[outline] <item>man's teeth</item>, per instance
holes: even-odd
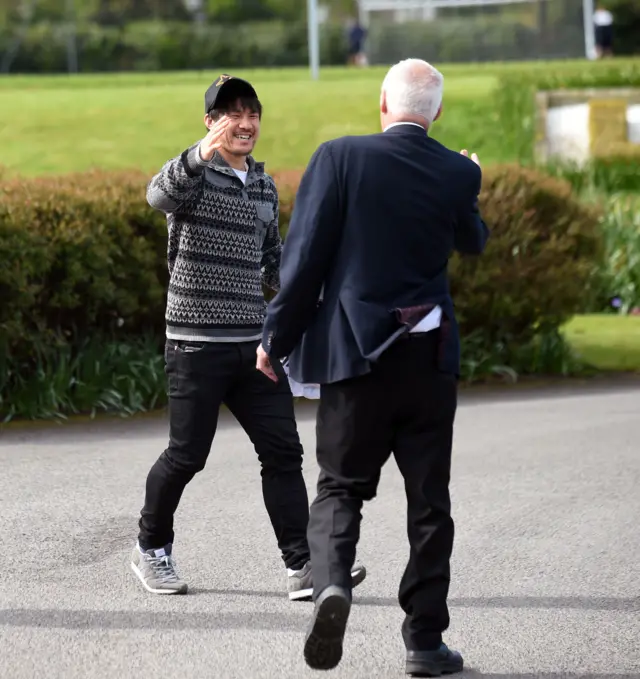
[[[244,140],[248,140],[252,137],[249,135],[236,135],[235,134],[236,138]]]

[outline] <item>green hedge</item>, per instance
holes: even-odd
[[[146,177],[139,173],[98,173],[45,179],[5,181],[0,198],[0,294],[0,339],[12,352],[29,340],[60,332],[83,338],[98,331],[137,335],[142,329],[162,332],[167,279],[166,256],[166,227],[163,215],[147,206],[145,198]],[[488,250],[480,260],[456,258],[451,275],[464,332],[480,331],[494,339],[528,340],[538,328],[557,327],[571,315],[588,307],[584,292],[599,251],[598,215],[572,198],[570,184],[513,166],[486,170],[481,204],[493,233]],[[292,172],[275,176],[281,192],[282,233],[286,230],[300,173]]]
[[[307,65],[308,61],[307,28],[305,22],[274,21],[196,24],[190,22],[168,21],[138,21],[119,26],[84,22],[76,27],[76,38],[80,72],[127,71],[149,71]],[[373,21],[365,47],[371,64],[388,64],[411,55],[439,63],[582,58],[584,54],[583,30],[580,22],[554,22],[541,31],[534,23],[517,16],[504,16],[483,12],[481,16],[470,17],[442,15],[434,22],[408,22],[400,24]],[[0,54],[6,56],[18,45],[9,70],[14,73],[58,73],[67,71],[68,27],[64,24],[41,21],[31,25],[22,36],[16,25],[0,30]],[[320,37],[321,63],[325,65],[340,65],[346,63],[347,53],[346,29],[340,24],[323,24]]]
[[[463,331],[469,333],[481,330],[491,342],[509,342],[515,347],[526,343],[536,335],[559,329],[571,316],[589,308],[596,291],[592,289],[592,276],[602,257],[602,235],[599,225],[600,211],[595,205],[589,206],[581,203],[575,198],[570,184],[525,168],[505,166],[485,171],[481,196],[481,210],[493,234],[486,251],[481,258],[454,257],[451,267],[452,292]]]
[[[93,24],[79,25],[76,37],[80,72],[127,71],[151,71],[197,69],[236,68],[303,65],[308,62],[307,34],[305,25],[271,21],[228,25],[217,24],[198,26],[191,23],[169,22],[139,22],[127,24],[123,28]],[[55,73],[67,71],[67,30],[62,24],[40,23],[29,28],[15,56],[10,71],[14,73]],[[321,43],[321,62],[328,65],[345,63],[347,54],[344,31],[341,27],[327,25],[322,28]],[[14,37],[10,32],[0,33],[0,54],[6,53]]]
[[[47,334],[61,332],[82,338],[96,331],[111,330],[126,322],[128,331],[135,333],[149,326],[160,329],[166,271],[166,228],[163,216],[149,209],[144,194],[145,176],[134,173],[111,175],[107,173],[92,173],[62,178],[4,182],[0,195],[0,297],[0,350],[28,350],[28,341],[47,340]]]
[[[166,249],[167,237],[164,216],[147,205],[145,197],[146,176],[140,173],[93,173],[45,179],[0,180],[0,326],[0,421],[15,418],[53,418],[75,413],[107,411],[133,413],[166,403],[161,346],[164,333],[164,312],[167,281]],[[583,370],[558,332],[563,322],[576,312],[591,308],[589,289],[593,271],[601,260],[600,213],[577,202],[567,182],[514,166],[486,170],[481,207],[493,233],[487,251],[480,259],[453,257],[452,286],[463,331],[462,378],[472,382],[497,374],[507,378],[530,373],[565,374]],[[285,237],[301,172],[293,171],[275,175],[281,198],[281,231]]]

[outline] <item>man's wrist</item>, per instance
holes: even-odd
[[[207,160],[203,159],[201,152],[201,144],[199,144],[196,150],[195,157],[196,163],[201,166],[208,166],[210,160]]]
[[[190,178],[194,179],[201,176],[208,164],[200,158],[199,146],[193,146],[186,150],[181,156],[183,165],[186,173]]]
[[[261,344],[263,350],[267,355],[271,357],[273,350],[272,343],[274,335],[273,331],[269,331],[266,329],[264,329]]]

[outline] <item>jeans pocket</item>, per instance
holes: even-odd
[[[206,344],[205,342],[196,342],[185,340],[180,340],[175,342],[175,347],[178,352],[185,354],[190,354],[197,353],[201,351],[205,348]]]

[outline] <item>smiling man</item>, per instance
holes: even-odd
[[[205,124],[209,131],[203,139],[166,164],[149,184],[147,197],[151,206],[166,213],[169,233],[168,260],[170,276],[166,315],[166,371],[168,378],[170,434],[168,447],[154,464],[147,478],[145,503],[141,513],[138,542],[133,551],[131,567],[148,591],[158,594],[186,593],[188,585],[177,576],[172,552],[174,515],[185,487],[204,466],[214,438],[220,405],[226,404],[250,438],[260,459],[264,500],[288,574],[289,599],[309,599],[313,587],[306,533],[308,518],[308,497],[302,473],[302,449],[295,421],[292,395],[282,365],[275,366],[282,378],[276,384],[255,369],[255,353],[261,337],[266,307],[262,285],[278,289],[281,242],[278,227],[278,197],[274,181],[251,155],[260,133],[262,106],[252,85],[238,78],[222,74],[205,93]],[[202,560],[206,560],[214,529],[200,538]],[[241,563],[233,585],[242,586]],[[364,577],[364,570],[355,574],[356,581]]]

